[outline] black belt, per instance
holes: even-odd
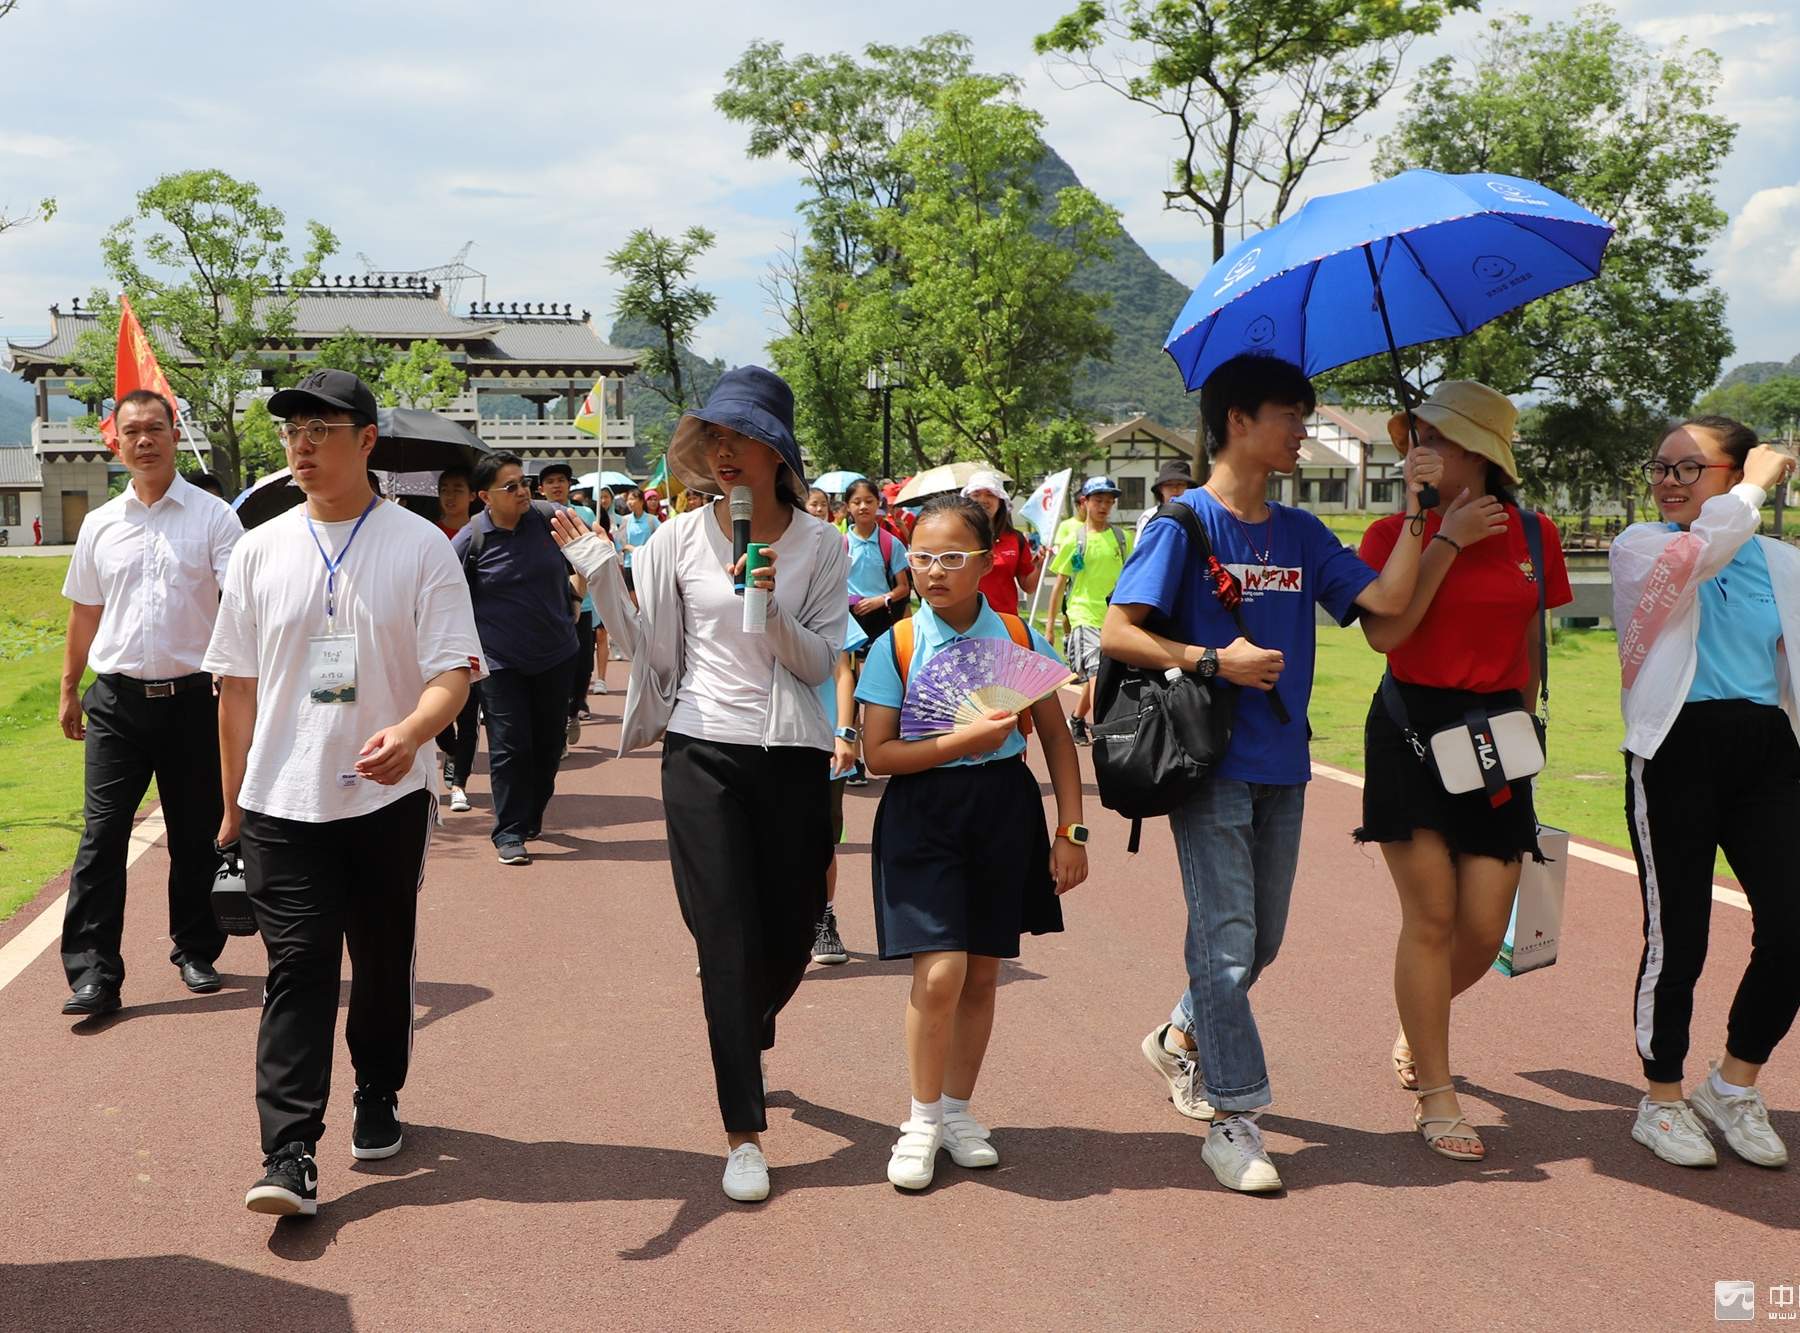
[[[199,672],[177,678],[161,680],[144,680],[120,674],[111,674],[99,677],[112,685],[124,687],[147,698],[167,698],[190,689],[211,686],[213,678],[209,672]]]

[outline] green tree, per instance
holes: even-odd
[[[1282,220],[1309,168],[1360,138],[1359,123],[1398,82],[1404,54],[1416,37],[1435,32],[1449,13],[1477,8],[1478,0],[1084,0],[1034,41],[1038,53],[1054,57],[1081,82],[1101,85],[1171,121],[1183,152],[1174,161],[1165,207],[1196,214],[1210,226],[1215,260],[1224,254],[1230,225],[1257,230]]]
[[[466,383],[466,377],[443,345],[432,338],[413,343],[403,354],[392,357],[382,371],[375,390],[382,405],[441,410],[461,395]]]
[[[639,368],[639,378],[671,403],[678,415],[688,407],[687,387],[681,355],[697,327],[716,307],[716,297],[688,282],[694,261],[716,243],[714,233],[694,225],[680,239],[659,236],[649,227],[632,232],[623,246],[608,257],[609,270],[626,278],[613,305],[617,318],[642,321],[655,329],[662,345],[645,348]]]
[[[312,362],[294,374],[294,379],[314,369],[337,369],[353,373],[373,388],[379,384],[384,374],[395,359],[395,349],[346,326],[335,336],[319,344]]]
[[[1696,405],[1696,412],[1729,416],[1742,421],[1766,436],[1785,436],[1791,428],[1800,431],[1800,376],[1783,374],[1754,384],[1743,382],[1720,385],[1701,397]]]
[[[1735,126],[1710,110],[1720,76],[1717,58],[1707,51],[1655,50],[1625,30],[1607,8],[1590,6],[1570,21],[1538,27],[1519,15],[1496,19],[1470,63],[1445,57],[1422,72],[1395,133],[1382,142],[1377,169],[1385,176],[1413,166],[1454,173],[1495,171],[1541,182],[1616,224],[1599,278],[1534,302],[1461,338],[1406,352],[1423,385],[1445,378],[1476,378],[1508,394],[1539,396],[1542,405],[1524,433],[1521,462],[1542,494],[1565,486],[1577,502],[1617,492],[1663,418],[1684,412],[1714,379],[1733,345],[1725,324],[1725,302],[1702,263],[1727,218],[1713,198],[1714,175],[1732,144]],[[1360,363],[1330,378],[1352,398],[1388,400],[1386,360]]]
[[[292,335],[298,300],[293,290],[314,280],[321,262],[338,248],[334,235],[320,223],[309,222],[302,261],[291,265],[284,214],[263,201],[256,186],[214,169],[167,174],[138,195],[135,214],[117,223],[102,240],[102,262],[111,280],[129,296],[171,385],[209,436],[218,468],[233,491],[241,484],[244,463],[238,404],[286,370],[265,349]],[[79,339],[74,360],[94,384],[87,394],[90,408],[111,394],[119,312],[111,292],[96,289],[92,301],[104,327]]]
[[[39,201],[35,208],[23,214],[9,215],[0,210],[0,234],[29,224],[35,221],[49,221],[55,214],[57,207],[56,200],[52,197],[45,197]],[[4,15],[5,10],[0,10],[0,16]]]

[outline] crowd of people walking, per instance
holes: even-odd
[[[1007,478],[988,470],[902,514],[877,479],[855,479],[839,499],[808,486],[789,385],[757,366],[732,370],[675,428],[666,456],[680,512],[638,488],[575,503],[568,466],[544,467],[535,499],[522,460],[502,452],[439,476],[436,525],[370,490],[366,460],[378,437],[374,395],[350,372],[319,370],[270,400],[304,504],[245,534],[228,506],[176,476],[173,408],[150,391],[126,395],[115,414],[130,485],[84,524],[63,591],[71,603],[61,705],[63,732],[86,745],[86,826],[73,873],[62,946],[72,1016],[119,1008],[126,841],[137,804],[154,775],[170,832],[170,959],[191,991],[216,990],[223,937],[207,905],[219,848],[239,849],[269,967],[254,1067],[264,1173],[245,1196],[251,1210],[284,1216],[316,1210],[341,962],[349,949],[354,1156],[386,1158],[404,1146],[398,1106],[410,1064],[417,901],[441,799],[464,816],[484,726],[495,855],[523,867],[553,816],[557,776],[615,651],[626,661],[620,751],[658,746],[674,895],[694,942],[730,1199],[768,1196],[766,1052],[808,965],[849,958],[836,916],[845,786],[883,778],[870,858],[877,955],[910,965],[903,1024],[908,1091],[886,1174],[903,1191],[929,1185],[941,1154],[970,1169],[996,1166],[1001,1149],[971,1109],[994,1022],[1000,964],[1064,923],[1060,899],[1090,873],[1081,755],[1113,701],[1096,681],[1107,663],[1194,682],[1232,712],[1228,741],[1170,820],[1187,914],[1186,984],[1141,1042],[1177,1113],[1209,1125],[1200,1158],[1227,1189],[1267,1193],[1283,1183],[1257,1123],[1275,1095],[1251,993],[1279,956],[1300,860],[1318,612],[1360,629],[1385,664],[1367,710],[1362,825],[1343,834],[1380,847],[1400,901],[1392,1062],[1428,1150],[1467,1163],[1488,1151],[1454,1091],[1452,1003],[1490,970],[1526,863],[1540,856],[1532,777],[1542,762],[1549,614],[1572,599],[1555,523],[1520,503],[1514,404],[1485,384],[1449,381],[1389,424],[1404,465],[1404,505],[1347,548],[1310,512],[1268,500],[1271,478],[1294,471],[1316,397],[1298,366],[1247,354],[1216,368],[1200,392],[1206,467],[1167,466],[1135,527],[1114,522],[1121,487],[1096,475],[1045,549],[1019,528]],[[1800,976],[1784,964],[1800,923],[1779,834],[1800,815],[1800,725],[1787,646],[1800,628],[1800,554],[1756,533],[1764,499],[1795,467],[1735,421],[1702,416],[1644,443],[1660,521],[1631,525],[1612,546],[1631,833],[1644,900],[1644,948],[1635,983],[1620,978],[1619,1030],[1633,1030],[1647,1088],[1629,1133],[1669,1163],[1715,1163],[1714,1132],[1741,1158],[1768,1167],[1787,1160],[1755,1081],[1800,1010]],[[989,709],[930,735],[906,726],[911,687],[939,655],[987,639],[1067,664],[1073,685],[1018,710]],[[1722,850],[1745,886],[1756,937],[1716,1063],[1684,1096],[1693,992],[1706,957],[1712,864]],[[1497,761],[1476,753],[1474,787],[1456,784],[1445,748],[1506,733]],[[1053,819],[1028,760],[1033,750],[1050,782]],[[1026,610],[1051,579],[1041,632]]]

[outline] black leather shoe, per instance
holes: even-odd
[[[115,1012],[121,1008],[122,1003],[118,989],[98,983],[88,983],[74,990],[60,1011],[66,1015],[95,1016]]]
[[[222,982],[218,972],[209,964],[189,960],[182,963],[180,967],[181,980],[190,991],[197,994],[207,994],[216,992],[221,989]]]

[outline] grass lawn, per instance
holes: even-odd
[[[56,718],[63,635],[67,606],[59,594],[69,561],[62,557],[0,559],[0,921],[10,916],[46,882],[71,864],[82,826],[83,747],[62,737]]]

